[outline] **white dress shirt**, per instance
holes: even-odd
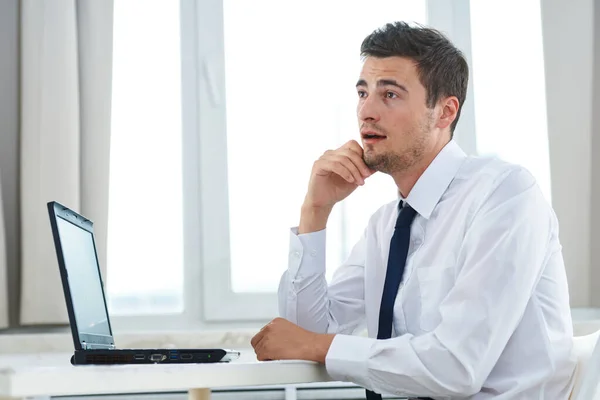
[[[380,305],[386,271],[390,242],[398,212],[398,200],[383,206],[371,218],[362,236],[343,265],[337,269],[329,285],[325,277],[325,252],[326,230],[298,235],[296,227],[291,229],[289,267],[282,277],[279,289],[280,315],[308,330],[321,333],[337,333],[326,357],[326,369],[334,380],[353,382],[378,393],[430,397],[437,399],[568,399],[576,360],[571,358],[572,328],[567,281],[558,234],[557,218],[527,169],[492,158],[467,156],[453,140],[449,142],[421,176],[405,200],[418,213],[413,223],[406,267],[395,303],[392,339],[376,340]],[[368,337],[355,334],[366,325]]]

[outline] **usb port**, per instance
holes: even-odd
[[[161,362],[166,359],[166,355],[160,354],[152,354],[150,357],[150,359],[151,361],[156,363]]]
[[[135,354],[134,357],[135,360],[143,360],[145,359],[145,355],[143,354]]]

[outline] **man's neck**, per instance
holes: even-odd
[[[407,198],[416,183],[435,158],[448,142],[446,141],[438,144],[430,151],[423,155],[419,162],[407,170],[398,172],[391,175],[395,182],[402,197]]]

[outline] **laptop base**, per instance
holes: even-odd
[[[112,350],[104,349],[87,349],[85,350],[75,350],[74,354],[71,358],[72,365],[141,364],[174,364],[197,363],[210,363],[228,361],[227,352],[223,349],[116,349]]]

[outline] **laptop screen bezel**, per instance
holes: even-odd
[[[81,350],[87,347],[106,347],[115,345],[112,330],[106,299],[103,281],[99,263],[93,226],[93,222],[65,206],[55,202],[48,202],[48,208],[52,231],[64,293],[71,329],[76,350]],[[58,217],[90,233],[92,237],[93,246],[95,255],[98,277],[101,288],[105,312],[106,312],[109,335],[89,334],[79,332],[73,304],[66,266],[65,264],[61,239],[58,228]]]

